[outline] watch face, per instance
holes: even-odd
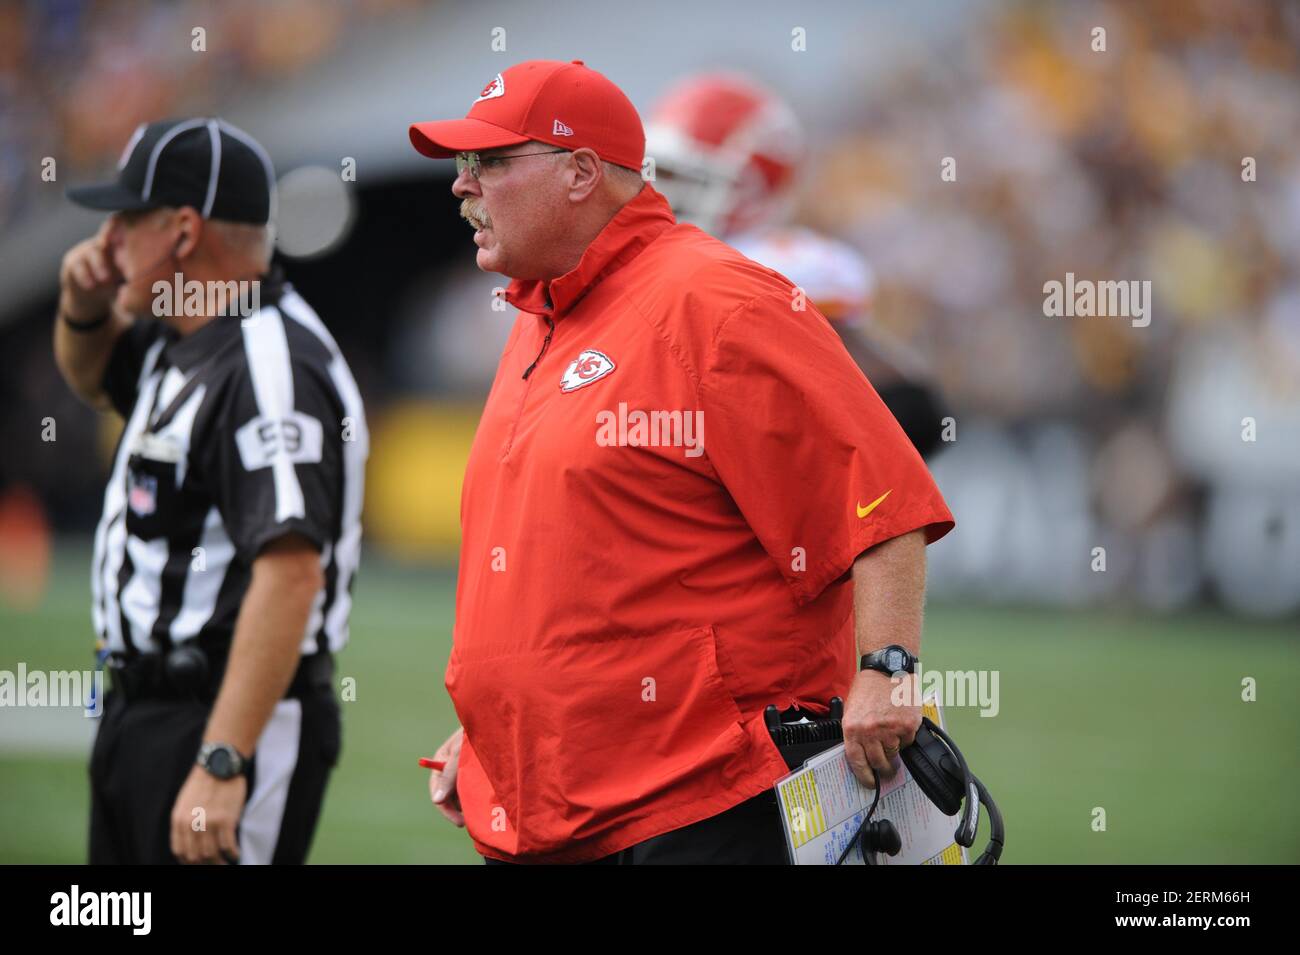
[[[891,673],[895,673],[906,669],[906,654],[902,651],[898,649],[891,649],[886,652],[885,659],[886,665]]]
[[[233,767],[230,754],[225,749],[217,749],[208,754],[207,767],[210,773],[219,778],[225,779],[233,775]]]

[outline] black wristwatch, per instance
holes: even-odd
[[[905,648],[898,645],[891,645],[861,657],[860,670],[875,670],[890,675],[898,672],[915,673],[916,666],[921,661]]]
[[[249,764],[249,758],[242,756],[234,747],[224,743],[211,742],[202,744],[195,763],[219,780],[228,780],[247,772]]]

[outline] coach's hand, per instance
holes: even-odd
[[[431,770],[429,785],[431,799],[442,815],[458,827],[464,827],[465,823],[457,791],[458,764],[463,740],[463,728],[458,728],[436,751],[433,759],[445,762],[444,770]]]
[[[247,796],[247,778],[241,774],[229,780],[219,780],[199,766],[194,766],[180,792],[172,810],[170,843],[171,851],[184,864],[221,864],[237,861],[239,856],[237,830]]]
[[[123,278],[114,263],[109,246],[109,237],[112,221],[111,216],[103,224],[96,234],[72,247],[63,257],[60,270],[60,311],[74,321],[84,322],[93,320],[104,314],[111,306]]]
[[[901,680],[910,681],[910,685],[903,685],[900,680],[874,670],[866,670],[858,673],[848,695],[842,724],[847,759],[856,777],[866,786],[874,789],[873,768],[883,781],[890,779],[897,773],[896,762],[899,750],[911,744],[921,723],[922,715],[918,700],[915,674],[902,674]]]

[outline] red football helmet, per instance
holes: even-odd
[[[654,186],[669,200],[679,220],[690,222],[720,238],[780,219],[787,211],[798,168],[806,150],[802,128],[790,105],[758,84],[737,73],[709,73],[689,78],[671,89],[653,109],[647,127],[646,156],[654,161]]]

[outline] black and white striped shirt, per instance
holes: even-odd
[[[106,374],[104,388],[126,422],[116,453],[96,536],[92,572],[93,622],[103,648],[119,654],[157,652],[196,639],[207,649],[227,650],[256,556],[266,542],[292,531],[318,545],[325,583],[314,601],[301,646],[304,655],[346,644],[353,578],[359,563],[364,472],[369,440],[361,398],[348,365],[321,320],[292,288],[271,279],[261,285],[262,306],[251,318],[219,317],[183,338],[157,320],[139,320],[117,341]]]

